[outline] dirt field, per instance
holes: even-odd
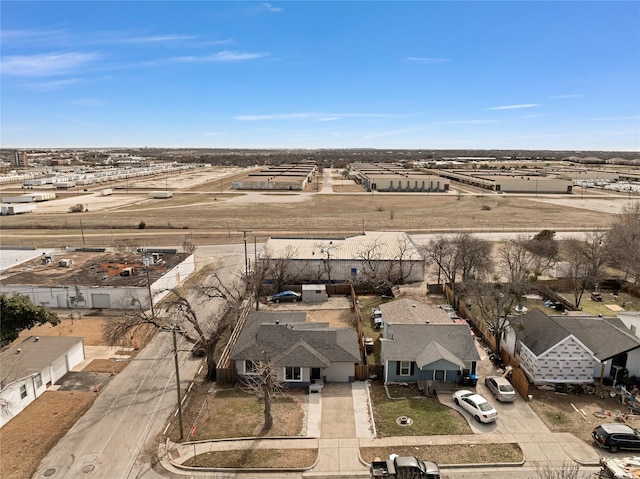
[[[92,405],[97,395],[91,392],[75,392],[47,391],[1,429],[0,454],[0,476],[4,479],[23,479],[31,477],[40,462],[57,442]]]
[[[31,244],[51,246],[115,246],[125,241],[138,245],[180,244],[186,237],[195,244],[209,244],[240,241],[240,230],[249,229],[260,241],[272,235],[293,234],[339,234],[359,232],[363,229],[402,230],[409,232],[450,231],[459,229],[501,231],[553,229],[557,231],[582,229],[609,224],[613,216],[630,199],[623,195],[591,195],[585,198],[577,195],[541,195],[537,196],[483,194],[452,191],[438,194],[412,194],[366,193],[351,182],[334,179],[328,194],[315,194],[321,187],[314,184],[302,193],[251,192],[230,190],[231,181],[245,175],[248,170],[236,169],[213,169],[203,172],[189,172],[169,178],[142,179],[140,184],[134,183],[106,197],[99,196],[100,188],[59,194],[60,199],[38,203],[37,210],[29,214],[6,217],[3,221],[2,244]],[[158,189],[166,184],[174,194],[173,198],[160,200],[147,198],[149,189]],[[90,212],[69,213],[68,208],[77,203],[85,204]],[[23,193],[5,187],[0,189],[3,194]],[[143,230],[137,226],[142,222],[146,223]]]
[[[612,398],[607,394],[603,394],[602,398],[598,395],[561,394],[532,387],[530,391],[534,400],[529,404],[552,432],[569,432],[588,443],[592,445],[593,441],[590,435],[593,428],[601,424],[616,422],[616,412],[627,413],[629,409],[617,399]],[[640,416],[628,416],[626,422],[634,427],[640,427]],[[576,411],[573,406],[583,413]]]

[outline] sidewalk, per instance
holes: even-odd
[[[274,477],[291,479],[335,477],[346,478],[368,478],[368,466],[360,460],[360,447],[413,446],[463,444],[518,443],[523,451],[524,462],[511,465],[534,465],[539,464],[561,465],[570,459],[583,466],[598,466],[599,455],[589,445],[567,433],[495,433],[443,436],[409,436],[376,438],[368,391],[367,382],[325,384],[321,393],[308,394],[306,437],[268,438],[254,438],[193,442],[179,444],[168,442],[159,447],[159,456],[162,465],[170,472],[193,477],[230,477],[246,479],[261,477]],[[213,451],[250,449],[318,448],[317,462],[308,470],[284,471],[265,470],[239,471],[191,468],[182,465],[195,455]],[[496,467],[491,464],[484,464],[476,467]]]

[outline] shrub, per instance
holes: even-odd
[[[77,204],[75,205],[74,205],[69,208],[69,212],[73,213],[84,212],[85,210],[85,208],[83,204]]]
[[[481,210],[486,211],[492,210],[490,206],[485,204],[481,206]]]
[[[146,223],[144,221],[140,221],[138,225],[139,230],[140,229],[144,229],[146,227]]]

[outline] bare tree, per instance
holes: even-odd
[[[489,327],[495,339],[496,353],[500,353],[502,337],[509,327],[508,315],[512,313],[513,307],[520,303],[525,293],[526,284],[537,279],[534,270],[535,257],[526,249],[525,240],[521,239],[503,243],[498,252],[497,273],[478,277],[469,288],[473,293],[475,302],[478,307],[481,318]]]
[[[576,463],[566,462],[559,467],[541,466],[536,467],[536,472],[535,479],[587,479],[592,476],[592,474],[586,473],[580,474],[580,468]]]
[[[534,254],[537,262],[536,266],[538,276],[553,266],[557,260],[559,249],[558,243],[555,239],[555,232],[551,230],[543,230],[531,238],[525,241],[525,245],[530,252]]]
[[[268,432],[273,426],[272,400],[276,397],[283,391],[284,387],[278,380],[276,370],[266,353],[263,353],[262,361],[255,365],[255,374],[248,375],[244,376],[241,385],[242,389],[258,397],[264,404],[264,423],[263,430]]]
[[[467,282],[476,277],[482,277],[491,267],[490,255],[491,245],[488,241],[473,237],[467,233],[461,233],[451,237],[441,235],[431,240],[426,249],[427,256],[438,266],[439,278],[441,273],[452,290],[454,301],[454,307],[457,307],[457,281]]]
[[[283,285],[290,284],[299,280],[299,271],[293,260],[296,254],[296,249],[292,246],[287,246],[283,254],[279,257],[275,257],[273,253],[267,246],[261,255],[262,269],[264,275],[264,279],[271,279],[277,291],[280,291]]]
[[[566,273],[570,281],[573,297],[573,302],[576,308],[579,308],[584,292],[588,287],[590,279],[590,267],[589,260],[585,254],[585,248],[583,242],[578,238],[574,237],[566,240],[563,248],[565,251],[564,255],[566,259],[567,268]]]
[[[400,236],[394,245],[386,244],[379,238],[372,241],[357,252],[355,258],[361,262],[362,270],[359,276],[359,281],[370,286],[377,291],[398,284],[403,284],[413,273],[416,263],[416,256],[420,254],[415,245],[408,236],[404,237]],[[393,257],[388,257],[390,248],[394,250]]]
[[[202,353],[207,359],[207,379],[212,381],[216,380],[216,367],[215,350],[223,334],[238,321],[245,290],[241,281],[235,281],[230,285],[226,285],[214,271],[206,282],[210,284],[170,289],[169,293],[159,306],[151,310],[146,310],[138,300],[133,300],[133,304],[139,306],[134,309],[125,310],[123,315],[112,319],[104,324],[103,335],[110,344],[117,344],[140,330],[151,328],[175,331],[193,346],[192,351],[196,354]],[[220,299],[218,308],[212,308],[210,300],[216,298]],[[207,308],[202,307],[204,301],[207,301]]]
[[[627,204],[623,207],[622,211],[616,218],[609,231],[607,245],[608,243],[608,250],[612,265],[624,272],[627,279],[631,278],[636,284],[640,284],[640,201],[635,201]]]

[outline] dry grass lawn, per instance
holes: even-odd
[[[498,444],[476,444],[409,446],[379,447],[360,448],[361,457],[365,462],[370,463],[377,458],[385,458],[392,454],[398,454],[402,456],[415,456],[421,459],[435,462],[439,465],[497,463],[520,463],[524,458],[523,453],[519,445],[515,443],[500,443]]]
[[[311,466],[315,463],[317,456],[317,449],[287,449],[283,450],[265,449],[256,449],[252,450],[232,451],[218,451],[200,455],[183,463],[188,466],[230,468],[238,468],[293,469],[306,468]]]
[[[226,388],[216,387],[214,391],[209,392],[212,384],[201,379],[194,384],[183,409],[183,418],[185,439],[194,440],[219,439],[223,438],[295,436],[303,435],[305,420],[306,389],[289,389],[273,401],[272,408],[274,423],[272,430],[263,431],[264,419],[262,402],[255,396],[236,388]],[[179,442],[179,423],[174,417],[167,435],[173,441]],[[187,437],[195,424],[195,436]]]
[[[580,229],[609,224],[612,216],[602,212],[560,204],[537,202],[527,198],[502,195],[464,195],[459,197],[453,193],[436,195],[392,194],[342,194],[320,195],[305,193],[294,195],[273,195],[269,201],[262,201],[259,193],[252,201],[234,201],[230,195],[195,194],[177,195],[161,202],[150,202],[142,195],[140,204],[110,208],[108,222],[104,210],[79,214],[63,213],[34,213],[7,217],[3,222],[3,244],[45,244],[51,246],[83,245],[79,222],[82,218],[86,246],[114,244],[125,240],[137,245],[180,244],[185,237],[197,244],[240,242],[242,229],[250,229],[259,240],[275,235],[292,234],[341,234],[365,230],[402,230],[410,233],[460,230],[527,231]],[[137,229],[141,220],[146,223],[145,229]],[[611,199],[612,204],[621,202]]]
[[[0,476],[4,479],[23,479],[31,477],[40,462],[57,442],[91,406],[97,396],[95,393],[81,392],[47,391],[1,429],[0,454]]]
[[[61,321],[56,327],[49,324],[34,327],[28,330],[23,330],[16,341],[20,342],[31,336],[76,336],[85,338],[84,344],[87,346],[93,346],[106,345],[105,341],[102,336],[102,328],[106,318],[88,317],[82,317],[78,319],[71,319],[65,318],[63,314],[57,313]]]

